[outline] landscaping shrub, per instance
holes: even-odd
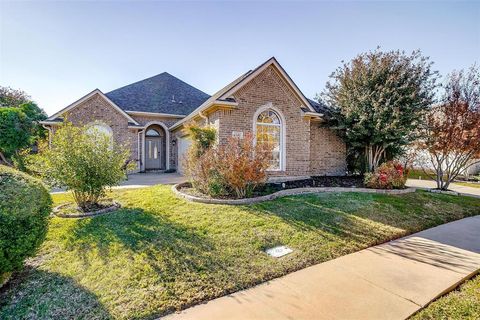
[[[263,145],[255,144],[251,134],[247,134],[244,139],[236,138],[229,138],[228,143],[224,146],[219,147],[217,153],[217,166],[219,173],[226,185],[228,190],[233,191],[237,198],[243,198],[252,196],[254,189],[258,186],[266,182],[267,177],[266,172],[270,165],[271,152],[267,146]]]
[[[403,166],[400,162],[396,161],[389,161],[379,166],[373,173],[367,173],[365,176],[365,184],[368,188],[385,189],[400,189],[404,188],[407,178],[407,173]]]
[[[190,134],[193,142],[185,160],[186,173],[193,187],[200,192],[214,197],[227,196],[233,196],[238,198],[242,198],[251,196],[256,187],[266,182],[266,171],[269,166],[270,153],[268,151],[266,146],[255,145],[251,134],[247,134],[244,139],[231,137],[226,145],[214,146],[215,135],[211,135],[209,144],[195,139],[205,139],[206,134]],[[202,128],[195,128],[195,133],[201,132]],[[208,133],[214,132],[212,128],[208,128]]]
[[[211,148],[215,143],[217,135],[215,128],[211,127],[201,127],[195,124],[189,124],[186,128],[192,141],[191,151],[194,152],[194,157],[198,157]]]
[[[50,147],[45,148],[37,155],[33,156],[33,160],[29,166],[32,171],[36,171],[42,176],[53,184],[66,187],[71,190],[75,201],[80,208],[85,211],[96,210],[99,206],[99,201],[105,194],[107,188],[115,185],[124,178],[123,167],[129,157],[128,149],[116,143],[108,135],[90,127],[75,127],[67,122],[55,132]]]
[[[32,256],[45,238],[48,225],[48,217],[50,213],[52,201],[49,193],[40,181],[28,175],[7,167],[0,165],[0,285],[5,275],[20,268],[26,258]]]

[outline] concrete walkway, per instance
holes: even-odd
[[[451,183],[449,187],[450,190],[460,193],[463,195],[467,195],[476,197],[480,197],[480,188],[471,187],[460,185],[455,183]],[[407,182],[407,186],[412,187],[428,189],[433,189],[437,187],[435,181],[429,180],[408,179]]]
[[[480,269],[480,215],[443,225],[397,240],[370,248],[295,272],[252,288],[210,301],[164,318],[169,320],[204,319],[375,319],[405,319],[439,296],[455,288],[459,283],[472,276]]]
[[[139,188],[161,184],[173,185],[179,183],[187,181],[185,177],[177,173],[138,173],[134,174],[128,174],[128,180],[123,181],[117,186],[113,187],[113,189],[135,188]],[[52,194],[65,192],[65,189],[61,188],[54,188],[51,192]]]

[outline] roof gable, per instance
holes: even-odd
[[[164,72],[153,77],[145,79],[109,92],[105,94],[121,108],[125,111],[130,111],[187,115],[204,102],[211,96],[173,76],[166,72]]]
[[[283,68],[274,57],[272,57],[264,63],[255,69],[251,71],[240,81],[220,95],[219,100],[231,98],[233,94],[252,80],[260,74],[270,66],[273,65],[279,72],[288,85],[292,88],[294,92],[307,108],[312,112],[316,112],[315,108],[311,105],[310,101],[306,98],[297,86]]]
[[[45,121],[53,121],[60,116],[65,113],[77,107],[92,97],[97,94],[107,102],[111,106],[117,111],[125,117],[128,121],[138,125],[138,122],[131,117],[123,110],[112,101],[99,89],[94,90],[68,106],[49,117]]]
[[[276,67],[280,74],[309,111],[316,113],[318,113],[317,108],[314,107],[313,101],[306,98],[283,68],[274,57],[273,57],[268,60],[253,70],[247,72],[214,94],[207,100],[185,117],[174,124],[169,128],[172,130],[177,128],[213,104],[222,101],[231,101],[233,94],[265,70],[272,64]]]

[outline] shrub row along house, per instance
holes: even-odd
[[[211,125],[217,130],[218,144],[225,144],[230,136],[242,137],[248,132],[253,133],[258,143],[267,143],[272,146],[271,165],[268,176],[275,177],[302,177],[320,175],[344,175],[346,170],[346,146],[340,137],[331,129],[325,126],[325,117],[328,113],[328,108],[305,97],[275,58],[273,57],[255,69],[247,72],[211,96],[167,73],[163,73],[103,94],[98,88],[47,119],[41,123],[53,134],[57,126],[67,120],[75,125],[90,125],[112,136],[116,141],[127,145],[131,151],[131,158],[137,162],[137,171],[164,170],[175,170],[182,172],[182,159],[190,143],[184,128],[188,123],[195,122],[201,125]]]

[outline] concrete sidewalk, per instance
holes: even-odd
[[[118,186],[112,187],[112,189],[138,188],[141,188],[161,184],[166,184],[168,185],[181,183],[186,181],[185,177],[177,173],[137,173],[133,174],[128,174],[128,180],[121,181]],[[51,194],[62,193],[66,192],[64,188],[55,188],[51,190]]]
[[[480,188],[471,187],[460,185],[455,183],[451,183],[449,187],[450,190],[457,192],[463,195],[467,195],[480,198]],[[433,189],[437,187],[436,182],[431,180],[408,179],[406,184],[410,187],[422,188],[429,189]]]
[[[252,288],[210,301],[164,318],[169,320],[192,319],[328,319],[405,319],[439,296],[455,288],[459,283],[472,276],[480,269],[480,215],[443,225],[397,240],[370,248],[295,272]]]

